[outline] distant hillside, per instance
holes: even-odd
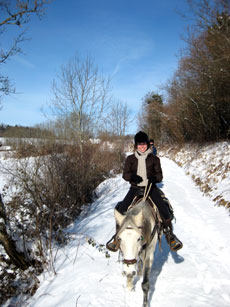
[[[50,131],[46,129],[39,127],[28,127],[15,125],[15,126],[1,124],[0,127],[0,137],[5,137],[12,138],[10,137],[19,138],[42,138],[49,137],[53,136],[53,133]]]

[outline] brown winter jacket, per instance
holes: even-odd
[[[160,159],[156,156],[151,153],[147,156],[146,160],[147,178],[149,179],[150,177],[154,178],[155,183],[158,183],[162,181],[163,177],[160,161]],[[126,158],[123,173],[123,179],[130,182],[132,185],[136,185],[135,183],[131,182],[131,177],[133,174],[137,174],[137,170],[138,160],[135,156],[134,153]]]

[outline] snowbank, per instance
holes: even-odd
[[[166,150],[160,151],[160,156],[169,158],[176,162],[181,167],[185,170],[186,174],[192,178],[204,194],[208,196],[213,200],[215,205],[222,205],[229,209],[230,207],[230,142],[220,142],[201,146],[192,144],[184,146],[181,148],[174,147]]]

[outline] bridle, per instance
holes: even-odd
[[[127,260],[129,259],[123,259],[123,263],[127,265],[127,266],[132,265],[136,263],[137,263],[137,259],[133,258],[135,259]]]

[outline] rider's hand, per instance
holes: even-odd
[[[157,183],[156,177],[155,176],[151,176],[148,178],[148,182],[153,184]]]
[[[143,181],[142,177],[138,175],[135,174],[131,176],[131,182],[133,182],[137,184]]]

